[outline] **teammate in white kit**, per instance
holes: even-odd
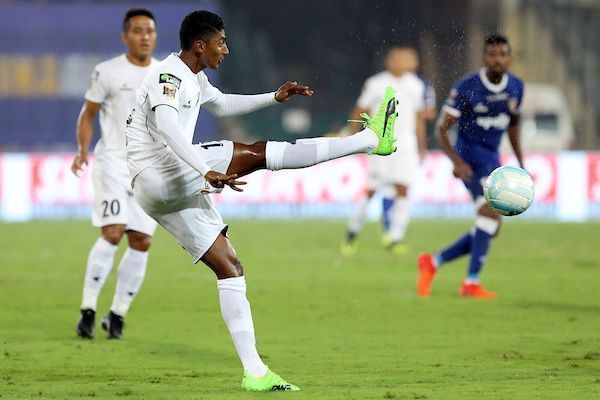
[[[125,151],[125,131],[127,118],[135,102],[135,94],[147,73],[158,62],[151,57],[156,44],[156,27],[152,13],[144,9],[131,9],[126,13],[123,23],[122,40],[127,48],[127,53],[98,64],[94,70],[77,123],[76,135],[79,149],[70,169],[76,174],[88,163],[88,148],[93,135],[93,122],[99,111],[101,137],[94,149],[94,164],[92,175],[95,195],[92,218],[93,226],[101,228],[101,234],[89,253],[84,281],[80,320],[77,325],[77,333],[80,337],[90,339],[94,337],[95,316],[98,296],[112,268],[119,242],[126,232],[129,245],[119,264],[116,288],[110,312],[102,320],[102,326],[107,332],[108,338],[121,339],[124,318],[143,281],[146,269],[151,238],[156,228],[156,222],[145,213],[136,201],[131,190]]]
[[[341,246],[342,255],[352,255],[357,250],[356,239],[361,230],[366,214],[368,203],[377,190],[392,190],[396,198],[390,212],[390,227],[385,240],[392,249],[402,253],[407,250],[402,243],[410,218],[409,209],[408,190],[419,162],[424,158],[426,150],[425,111],[425,83],[414,72],[419,64],[415,49],[394,47],[389,50],[385,62],[387,69],[367,79],[351,115],[351,120],[355,120],[363,112],[373,112],[381,100],[381,94],[386,86],[391,86],[395,89],[398,102],[398,118],[395,129],[398,150],[389,157],[369,156],[369,174],[366,193],[359,202],[349,222],[346,239]]]
[[[286,82],[275,92],[256,95],[240,95],[224,94],[211,85],[203,71],[206,67],[216,70],[229,52],[222,19],[218,15],[205,11],[195,11],[185,17],[180,28],[181,53],[172,53],[148,75],[137,94],[137,101],[127,129],[127,155],[134,193],[142,208],[174,236],[195,262],[202,261],[215,273],[222,314],[244,368],[243,389],[256,391],[279,390],[300,390],[268,369],[257,352],[253,324],[242,266],[226,234],[227,226],[213,205],[208,193],[223,189],[226,185],[241,192],[239,177],[260,169],[276,170],[305,167],[347,155],[362,152],[389,154],[395,150],[393,131],[395,119],[395,94],[393,88],[388,88],[381,107],[373,118],[366,116],[366,128],[352,136],[343,138],[318,138],[299,140],[295,143],[263,141],[251,145],[222,141],[191,145],[201,105],[217,117],[245,113],[288,100],[295,95],[311,96],[314,91],[295,82]]]

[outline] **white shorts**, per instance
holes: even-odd
[[[133,178],[133,191],[141,207],[170,233],[174,236],[187,253],[191,256],[193,263],[197,263],[212,245],[220,234],[226,232],[227,226],[214,206],[209,196],[200,193],[205,181],[202,175],[183,161],[173,152],[159,161],[142,170],[138,175]],[[210,169],[224,174],[229,167],[233,154],[233,142],[229,141],[201,143],[193,146]]]
[[[147,215],[136,201],[130,188],[130,176],[125,164],[112,160],[96,157],[92,173],[92,178],[94,189],[94,203],[92,213],[92,224],[96,227],[102,227],[115,224],[126,225],[126,231],[137,231],[152,236],[155,231],[157,224],[151,217]]]
[[[370,190],[376,190],[391,185],[396,185],[400,184],[408,187],[412,183],[418,164],[418,155],[414,152],[402,152],[399,148],[397,151],[388,156],[383,156],[373,155],[369,156],[369,176],[367,182],[367,188]]]

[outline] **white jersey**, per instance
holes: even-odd
[[[152,58],[150,65],[145,67],[137,66],[128,61],[127,56],[124,54],[98,64],[92,74],[90,85],[85,94],[85,99],[91,102],[101,104],[99,118],[101,137],[95,146],[94,153],[95,157],[100,160],[104,159],[113,162],[121,162],[124,166],[126,158],[125,151],[125,130],[127,118],[135,102],[135,94],[147,73],[159,62]]]
[[[137,93],[136,103],[126,131],[127,143],[128,166],[132,179],[145,168],[155,163],[173,152],[163,140],[158,130],[154,110],[158,105],[166,105],[172,107],[178,111],[178,121],[188,142],[192,143],[195,127],[201,105],[212,101],[222,94],[218,89],[211,85],[203,71],[194,74],[186,64],[181,60],[177,54],[173,53],[160,63],[148,74]]]
[[[368,110],[371,115],[375,114],[387,86],[392,86],[396,91],[396,96],[398,103],[396,108],[398,115],[395,125],[395,134],[398,139],[397,142],[398,152],[406,151],[417,152],[418,148],[416,133],[416,129],[417,113],[424,110],[425,106],[424,102],[425,96],[425,84],[418,76],[412,73],[406,73],[399,77],[393,75],[387,71],[383,71],[371,77],[365,82],[360,96],[357,101],[357,106]]]

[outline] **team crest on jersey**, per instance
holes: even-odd
[[[165,84],[163,87],[163,96],[167,98],[173,99],[176,97],[176,93],[177,89],[173,86],[169,84]]]
[[[176,89],[180,89],[181,79],[169,73],[161,73],[159,77],[159,84],[167,83],[173,85]]]

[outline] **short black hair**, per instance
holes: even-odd
[[[508,40],[506,36],[505,36],[501,34],[495,33],[487,36],[484,43],[484,52],[488,52],[487,51],[491,46],[498,45],[507,45],[510,52],[510,45]]]
[[[138,16],[145,16],[151,19],[155,22],[156,22],[154,16],[149,10],[141,8],[132,8],[127,11],[124,18],[122,28],[123,26],[123,32],[127,32],[127,31],[129,27],[129,22],[131,18]]]
[[[193,42],[198,39],[207,40],[212,35],[225,29],[224,22],[220,16],[211,12],[204,10],[190,12],[183,20],[180,29],[180,41],[182,50],[187,50],[191,48]]]

